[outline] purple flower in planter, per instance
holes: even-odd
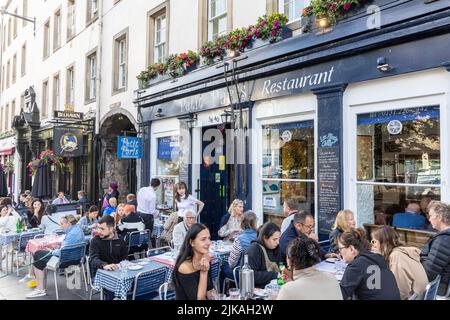
[[[280,21],[276,20],[274,22],[274,27],[276,27],[276,28],[280,26]]]
[[[276,36],[278,32],[278,30],[272,30],[271,33],[272,36]]]
[[[247,35],[246,38],[247,41],[249,41],[253,38],[252,37],[251,35]]]
[[[349,3],[344,3],[343,8],[346,12],[347,11],[350,10],[351,6],[351,4]]]

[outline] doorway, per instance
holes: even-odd
[[[201,131],[202,135],[202,143],[201,154],[202,164],[200,164],[200,177],[198,186],[200,190],[200,200],[206,204],[200,216],[200,221],[209,227],[212,239],[217,241],[221,218],[227,213],[233,193],[231,189],[233,173],[234,168],[232,164],[228,164],[226,157],[226,131],[230,125],[219,125],[217,126],[203,127]],[[209,137],[211,132],[215,133],[211,139],[207,138],[205,142],[203,137]],[[212,143],[217,147],[211,149]]]

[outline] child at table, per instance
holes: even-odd
[[[35,278],[37,283],[37,288],[25,297],[29,299],[46,296],[45,283],[44,284],[45,274],[44,270],[47,264],[53,256],[59,257],[61,253],[61,249],[57,249],[52,251],[38,251],[33,255],[34,261],[33,265],[30,269],[29,274],[19,281],[22,282],[26,282]],[[77,221],[73,215],[69,215],[60,219],[60,225],[65,234],[65,238],[62,243],[61,247],[84,243],[85,240],[83,231],[77,225],[76,227]],[[65,268],[69,265],[61,265],[60,268]]]

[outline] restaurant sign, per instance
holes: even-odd
[[[84,118],[84,114],[79,112],[61,111],[55,111],[54,113],[54,117],[55,119],[66,120],[77,120],[82,121]]]
[[[133,137],[119,136],[118,139],[118,147],[117,151],[118,159],[141,159],[142,157],[142,138]]]
[[[53,149],[55,154],[62,157],[78,157],[83,155],[83,133],[82,129],[74,128],[54,128],[53,138],[54,144]]]

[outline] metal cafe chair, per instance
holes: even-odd
[[[215,288],[218,288],[220,277],[220,272],[221,260],[217,258],[211,264],[211,269],[210,267],[211,273],[211,277]],[[217,291],[220,292],[220,290]]]
[[[44,232],[40,231],[35,231],[37,232],[23,232],[20,236],[15,249],[13,249],[11,263],[11,272],[13,271],[14,259],[15,258],[16,260],[17,276],[19,276],[19,255],[24,255],[24,256],[26,260],[27,255],[29,256],[29,260],[31,265],[31,258],[32,256],[30,252],[30,254],[25,251],[27,245],[30,240],[34,239],[38,236],[42,236]]]
[[[160,300],[175,300],[176,297],[175,292],[172,285],[168,282],[164,282],[159,288],[159,296]]]
[[[436,298],[440,282],[441,278],[441,277],[439,274],[437,277],[426,286],[426,289],[423,300],[436,300]]]
[[[102,288],[101,288],[94,286],[92,277],[90,269],[89,258],[89,256],[86,256],[86,268],[88,283],[90,285],[89,296],[89,300],[92,300],[92,297],[93,291],[96,291],[100,293],[100,300],[103,300],[103,293]]]
[[[154,270],[142,272],[136,275],[134,282],[134,288],[132,296],[132,300],[136,300],[136,297],[144,296],[158,291],[160,287],[165,281],[167,274],[168,269],[165,267]]]
[[[171,251],[171,247],[170,246],[167,246],[158,248],[150,249],[147,252],[147,257],[151,257]]]
[[[88,289],[86,275],[84,270],[85,252],[86,248],[86,244],[87,243],[83,242],[78,244],[67,246],[61,248],[61,252],[59,260],[54,266],[47,265],[46,270],[54,272],[54,278],[56,295],[56,299],[59,300],[59,296],[57,282],[57,274],[61,269],[65,269],[72,265],[77,265],[81,267],[82,273],[84,279],[86,292],[88,292]]]
[[[129,233],[128,238],[128,249],[129,253],[132,248],[137,248],[142,247],[146,245],[148,245],[150,238],[151,234],[149,230],[144,230],[142,231],[136,231]],[[133,254],[129,254],[129,257],[135,255]]]

